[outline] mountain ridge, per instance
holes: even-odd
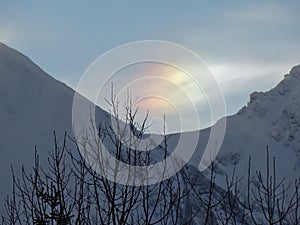
[[[0,160],[0,203],[2,208],[4,199],[10,190],[10,165],[17,166],[24,164],[27,169],[31,169],[34,156],[34,148],[36,145],[45,161],[47,156],[47,151],[53,147],[53,131],[57,132],[57,137],[62,137],[65,131],[72,134],[72,106],[74,94],[74,90],[63,83],[53,78],[31,61],[28,57],[5,45],[0,43],[0,122],[1,126],[0,139],[2,156]],[[237,166],[237,176],[245,176],[249,154],[253,157],[254,170],[266,167],[263,161],[265,157],[265,147],[269,145],[271,154],[279,160],[278,164],[280,177],[288,177],[288,182],[299,177],[298,172],[300,165],[300,98],[300,88],[296,88],[300,85],[300,66],[295,66],[277,86],[266,92],[255,92],[250,95],[249,103],[236,114],[228,117],[227,127],[223,145],[217,157],[220,162],[219,174],[220,178],[226,173],[231,174],[233,167]],[[198,167],[209,136],[211,127],[201,131],[200,138],[195,153],[188,164],[198,169]],[[170,140],[170,148],[174,147],[180,134],[173,134]],[[98,108],[98,118],[103,118],[107,114],[102,110]],[[189,135],[190,132],[182,135]]]

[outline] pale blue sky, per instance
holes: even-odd
[[[293,65],[300,64],[300,1],[173,1],[51,1],[20,1],[0,0],[0,41],[20,51],[29,57],[51,75],[74,88],[85,70],[97,57],[109,50],[121,44],[144,39],[156,39],[174,42],[184,46],[198,53],[209,66],[216,77],[224,93],[227,105],[228,114],[234,113],[247,102],[249,93],[255,90],[267,90],[274,86]]]

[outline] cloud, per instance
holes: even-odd
[[[287,74],[292,67],[297,64],[290,63],[284,62],[276,64],[271,63],[261,64],[253,62],[246,63],[226,64],[212,65],[211,70],[219,83],[220,87],[223,92],[227,107],[228,114],[233,114],[237,112],[242,106],[246,104],[249,99],[250,94],[255,91],[268,91],[279,83],[283,78],[284,74]]]

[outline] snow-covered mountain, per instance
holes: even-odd
[[[300,177],[300,66],[294,66],[291,70],[278,85],[269,91],[265,92],[255,92],[251,94],[249,102],[235,115],[227,117],[227,123],[226,134],[222,146],[218,155],[218,159],[221,159],[221,169],[230,174],[234,164],[237,166],[236,172],[239,177],[244,177],[247,172],[249,157],[251,154],[253,170],[265,170],[266,166],[266,147],[269,146],[270,156],[275,158],[278,178],[285,178],[287,182],[292,182]],[[197,166],[202,155],[198,153],[198,149],[190,163]],[[202,133],[208,133],[209,129],[202,131]],[[199,149],[203,149],[200,143]]]
[[[65,131],[72,134],[72,107],[74,92],[71,88],[51,77],[24,55],[0,43],[0,144],[0,150],[1,154],[0,161],[0,208],[2,213],[3,207],[4,199],[10,192],[11,180],[11,164],[16,169],[24,165],[27,169],[31,169],[34,158],[34,149],[36,145],[41,156],[41,160],[45,160],[47,156],[47,152],[52,149],[54,137],[53,132],[57,132],[57,137],[62,138]],[[98,108],[99,118],[106,113]]]
[[[34,147],[37,146],[42,157],[46,157],[53,144],[53,132],[56,131],[58,137],[62,137],[65,131],[72,133],[72,107],[74,92],[71,88],[53,78],[47,74],[24,55],[0,43],[0,149],[1,153],[0,162],[0,195],[1,213],[3,209],[4,199],[10,191],[11,179],[10,164],[17,168],[24,164],[29,169],[32,165],[34,154]],[[276,87],[269,91],[264,93],[255,92],[251,94],[249,103],[235,115],[227,118],[227,126],[225,138],[221,149],[218,155],[220,162],[218,171],[220,175],[231,172],[234,164],[238,167],[236,175],[243,177],[247,173],[248,157],[252,155],[253,169],[261,169],[265,167],[266,146],[269,146],[270,153],[276,157],[278,176],[285,177],[290,181],[299,177],[300,165],[300,65],[292,69]],[[204,129],[201,133],[197,149],[188,165],[198,167],[210,133],[210,129]],[[96,114],[97,120],[105,120],[107,113],[98,108]],[[180,134],[173,134],[169,141],[170,148],[175,146]]]

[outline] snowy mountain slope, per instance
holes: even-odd
[[[292,68],[289,74],[285,75],[283,80],[275,87],[271,90],[266,92],[255,92],[251,94],[249,103],[244,107],[235,115],[227,118],[227,124],[226,133],[222,147],[217,158],[222,159],[221,168],[227,173],[232,174],[233,165],[237,163],[237,167],[236,172],[239,177],[246,177],[249,157],[251,154],[253,171],[266,169],[266,146],[269,147],[271,157],[275,156],[278,178],[285,178],[287,182],[291,182],[295,179],[300,177],[300,82],[300,65]],[[199,149],[195,154],[190,163],[195,166],[197,166],[202,155],[199,150],[205,148],[200,142]],[[203,131],[203,133],[208,133],[209,129]]]
[[[19,166],[23,164],[29,169],[32,165],[35,145],[37,146],[43,161],[47,155],[47,151],[53,147],[53,131],[56,131],[58,137],[62,137],[64,132],[72,133],[72,107],[74,91],[62,83],[49,76],[25,56],[18,52],[0,43],[0,149],[1,153],[0,162],[0,211],[2,213],[4,198],[10,191],[11,178],[10,165]],[[222,178],[222,172],[230,173],[235,163],[237,167],[237,175],[241,177],[245,176],[247,169],[249,155],[251,155],[254,169],[261,169],[265,167],[266,145],[270,147],[271,154],[276,156],[279,176],[284,177],[291,181],[299,176],[300,156],[300,126],[300,66],[293,68],[289,74],[273,89],[265,93],[253,93],[250,98],[250,102],[234,116],[228,117],[226,135],[218,157],[221,161],[219,172]],[[197,168],[208,140],[210,129],[206,129],[201,131],[197,148],[189,164]],[[175,133],[169,140],[170,149],[174,148],[180,135]],[[102,110],[97,108],[96,116],[98,121],[105,120],[107,114]],[[193,133],[181,134],[193,137]],[[207,182],[203,176],[203,184]]]
[[[10,166],[13,165],[15,171],[19,171],[23,164],[28,172],[33,166],[34,154],[34,147],[37,146],[40,157],[41,165],[45,168],[47,164],[48,153],[53,147],[53,132],[55,131],[58,138],[62,138],[65,131],[72,134],[72,107],[74,91],[62,83],[54,79],[43,71],[29,59],[20,53],[0,43],[0,149],[1,154],[0,161],[0,215],[4,214],[4,207],[5,197],[11,193],[11,187],[12,179]],[[103,122],[107,117],[107,113],[98,108],[96,112],[97,121]],[[201,187],[207,186],[208,182],[206,178],[201,175]],[[194,211],[201,207],[194,202]],[[198,173],[195,168],[193,173]]]
[[[41,160],[45,160],[47,156],[47,152],[53,147],[53,132],[56,132],[58,138],[62,138],[65,131],[71,134],[72,130],[72,106],[74,91],[70,88],[48,75],[24,55],[0,43],[0,150],[1,154],[0,161],[0,195],[1,213],[3,209],[4,198],[10,193],[11,177],[11,171],[10,166],[14,165],[14,169],[19,168],[24,164],[27,169],[31,169],[34,157],[34,149],[36,145],[41,156]],[[100,119],[105,111],[98,109]]]

